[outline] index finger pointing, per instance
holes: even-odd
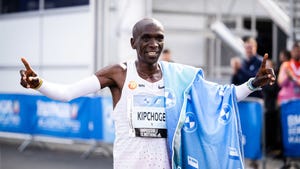
[[[26,59],[22,57],[21,60],[24,65],[27,71],[28,70],[32,70],[31,66],[29,64]]]
[[[261,68],[265,68],[266,66],[266,62],[268,58],[268,54],[266,53],[263,58],[262,65],[261,63]]]

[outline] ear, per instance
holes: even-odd
[[[130,39],[131,47],[134,49],[136,49],[135,42],[134,38],[132,38]]]

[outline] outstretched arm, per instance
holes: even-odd
[[[236,93],[237,99],[238,101],[242,100],[254,91],[258,90],[262,87],[269,84],[272,85],[275,83],[276,77],[273,69],[271,68],[267,68],[266,66],[266,62],[268,58],[268,54],[265,54],[260,68],[257,73],[255,77],[251,78],[246,82],[244,84],[237,86],[236,87]]]
[[[101,87],[100,83],[97,77],[94,75],[91,76],[74,83],[66,85],[62,84],[59,84],[48,82],[40,78],[31,67],[29,63],[27,62],[25,58],[21,58],[22,61],[25,67],[25,70],[20,70],[21,80],[20,84],[24,87],[26,88],[30,88],[35,89],[48,97],[56,100],[65,101],[69,101],[75,98],[89,94],[97,91],[102,88]]]

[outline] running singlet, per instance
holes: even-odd
[[[164,85],[163,80],[153,83],[147,81],[138,76],[134,60],[127,62],[127,76],[123,88],[121,97],[114,110],[113,115],[112,114],[115,124],[115,139],[113,152],[114,154],[114,169],[170,169],[170,164],[167,151],[166,128],[166,119],[164,101]]]

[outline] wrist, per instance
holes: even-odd
[[[257,91],[262,90],[262,88],[258,86],[257,87],[253,85],[253,81],[255,80],[254,76],[253,78],[251,78],[247,81],[246,85],[247,84],[248,89],[252,91],[253,93],[253,91]]]
[[[43,84],[43,80],[40,78],[38,78],[38,80],[39,82],[37,86],[32,89],[38,90],[41,86]]]

